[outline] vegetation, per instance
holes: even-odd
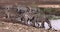
[[[41,8],[42,11],[47,15],[48,15],[48,18],[51,19],[60,19],[60,10],[59,9],[51,8]]]

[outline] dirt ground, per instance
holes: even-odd
[[[22,25],[24,24],[12,23],[10,21],[10,23],[2,21],[0,21],[0,32],[60,32],[60,31],[48,30],[41,28],[37,28],[30,26]]]
[[[34,4],[32,5],[39,4],[37,5],[44,4],[60,4],[60,0],[0,0],[0,5],[12,5],[10,4],[14,5],[18,4],[19,6],[19,4],[26,5],[30,5]]]

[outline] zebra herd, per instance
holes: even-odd
[[[44,23],[45,22],[47,22],[49,27],[51,27],[48,29],[52,28],[51,24],[48,18],[48,17],[45,16],[44,12],[42,12],[40,8],[36,7],[24,6],[14,6],[16,7],[12,6],[8,5],[10,6],[4,6],[2,7],[6,9],[4,9],[6,16],[6,18],[15,17],[16,17],[15,20],[19,21],[27,25],[39,28],[45,28]],[[15,11],[13,10],[10,9],[15,9]],[[41,23],[41,27],[40,24],[39,23]],[[10,10],[11,12],[9,12]],[[36,25],[37,23],[37,27]],[[13,11],[14,12],[12,12],[12,11]]]

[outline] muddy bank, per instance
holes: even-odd
[[[52,30],[48,30],[41,28],[37,28],[33,27],[20,24],[14,23],[15,24],[11,23],[3,22],[0,21],[0,31],[3,32],[60,32],[59,30],[57,31]]]

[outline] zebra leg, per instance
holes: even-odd
[[[38,28],[40,27],[39,21],[38,23],[37,21],[35,26]]]
[[[25,19],[25,24],[28,25],[28,23],[29,19]]]
[[[6,13],[6,18],[10,18],[9,12],[7,15]]]
[[[8,18],[7,13],[5,17],[6,18]]]
[[[48,24],[50,30],[52,28],[51,24],[49,20],[46,21]]]
[[[44,21],[42,21],[41,24],[41,28],[45,28],[44,23]]]
[[[30,19],[31,24],[32,22],[31,26],[35,27],[35,23],[34,20],[32,20]]]

